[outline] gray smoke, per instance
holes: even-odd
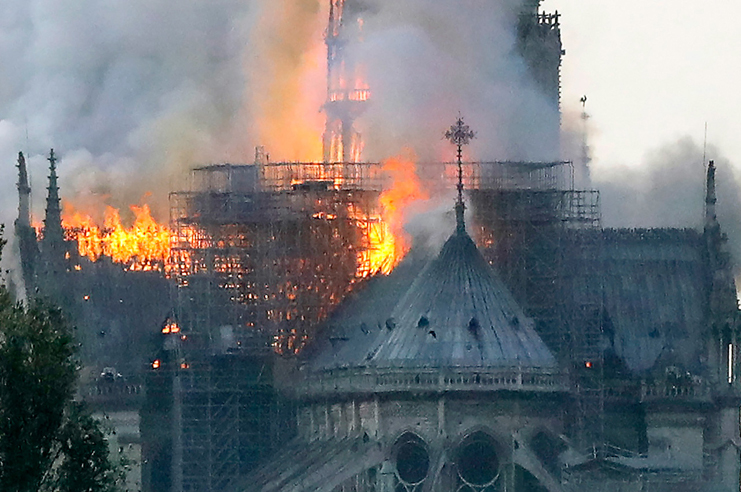
[[[358,125],[366,140],[366,158],[379,159],[410,146],[422,160],[437,160],[453,156],[449,145],[440,137],[460,111],[470,126],[479,133],[468,151],[475,159],[507,159],[540,160],[556,158],[558,118],[557,107],[548,103],[528,74],[524,61],[516,52],[516,18],[521,2],[514,0],[487,2],[472,0],[445,2],[382,0],[375,11],[364,16],[363,43],[348,48],[349,56],[367,62],[368,83],[373,94],[368,110],[361,118]]]
[[[434,197],[419,204],[417,208],[406,223],[404,229],[412,237],[412,244],[419,255],[431,258],[437,255],[445,241],[449,238],[455,229],[456,222],[454,208],[456,197],[454,193],[449,193]],[[469,209],[467,209],[466,219],[470,225]]]
[[[7,0],[0,3],[0,59],[4,65],[0,75],[0,223],[6,223],[6,236],[12,240],[12,224],[16,214],[15,161],[19,149],[27,154],[33,194],[33,208],[36,221],[43,215],[49,149],[54,147],[60,157],[59,172],[63,198],[72,198],[79,207],[89,203],[102,212],[104,202],[126,210],[126,205],[139,202],[146,192],[160,219],[167,218],[167,195],[174,178],[196,163],[222,159],[236,132],[248,133],[235,125],[245,90],[243,54],[254,19],[254,3],[242,0],[186,1],[174,3],[164,0],[129,0],[58,2],[51,0]],[[13,248],[11,244],[5,262],[12,258]]]
[[[34,210],[41,213],[47,150],[53,146],[62,159],[59,172],[64,195],[75,199],[77,206],[102,201],[120,208],[139,201],[147,191],[159,218],[166,218],[166,192],[182,184],[181,178],[192,165],[227,160],[250,161],[253,149],[270,129],[255,129],[255,122],[266,117],[259,112],[280,113],[275,104],[294,105],[297,91],[310,99],[324,97],[324,80],[309,88],[283,82],[304,75],[297,70],[316,54],[326,17],[325,0],[231,0],[170,2],[159,0],[80,1],[71,6],[48,0],[9,0],[0,4],[0,56],[5,68],[0,76],[0,162],[5,162],[2,173],[3,221],[8,222],[13,173],[10,165],[18,149],[27,152],[36,198]],[[348,48],[348,55],[363,60],[374,98],[359,125],[367,139],[366,158],[380,160],[410,146],[421,159],[438,159],[452,152],[439,136],[460,110],[479,134],[470,151],[477,158],[543,159],[558,146],[543,128],[552,128],[558,112],[548,104],[528,76],[524,62],[515,53],[515,22],[521,0],[499,0],[497,9],[489,1],[437,2],[379,0],[364,19],[364,43]],[[296,111],[284,111],[284,119],[295,121]],[[291,135],[292,122],[286,120],[285,133]],[[280,121],[261,126],[280,129]],[[278,159],[281,149],[267,149]]]
[[[4,66],[0,80],[0,150],[3,221],[7,223],[10,198],[14,195],[12,162],[20,149],[29,154],[37,214],[41,212],[48,151],[53,146],[62,159],[59,168],[63,196],[90,195],[119,206],[138,201],[147,190],[159,194],[164,204],[173,170],[183,171],[196,162],[223,157],[224,135],[229,135],[241,106],[245,83],[242,60],[250,26],[253,3],[237,0],[167,2],[163,0],[114,0],[103,3],[91,0],[61,4],[52,0],[10,0],[0,3],[0,56]]]
[[[601,191],[603,225],[608,227],[701,227],[704,215],[705,174],[706,170],[703,164],[703,148],[690,137],[684,137],[673,143],[665,145],[647,154],[643,163],[637,168],[622,166],[601,166],[592,170],[593,184]],[[717,169],[717,216],[722,228],[729,235],[729,247],[738,265],[741,258],[741,181],[730,161],[713,146],[707,146],[706,159],[715,161]]]
[[[306,72],[323,73],[322,31],[326,25],[327,0],[186,0],[175,4],[165,0],[80,0],[69,5],[49,0],[6,0],[0,6],[0,157],[0,221],[10,226],[15,216],[15,158],[20,149],[27,154],[36,220],[43,214],[49,148],[54,147],[61,159],[59,170],[62,195],[84,211],[102,213],[105,203],[120,209],[125,220],[129,204],[147,201],[160,221],[167,218],[167,192],[185,185],[189,167],[214,162],[250,162],[254,146],[267,142],[273,159],[281,159],[280,142],[307,139],[300,114],[315,121],[326,89],[324,78],[306,77]],[[515,53],[515,23],[521,0],[441,2],[380,0],[364,19],[364,43],[348,47],[348,55],[364,61],[373,99],[358,126],[367,140],[365,159],[380,160],[411,147],[421,160],[452,158],[452,147],[440,137],[460,111],[479,135],[470,148],[469,157],[484,159],[552,159],[558,136],[552,132],[559,116],[529,78],[524,61]],[[305,100],[317,103],[307,110]],[[296,107],[282,111],[280,105]]]
[[[589,119],[589,115],[579,111],[572,110],[565,108],[562,113],[561,124],[561,158],[572,162],[574,173],[574,185],[576,189],[591,189],[592,185],[590,164],[591,162],[591,152],[588,142],[588,136],[591,129],[588,123]]]

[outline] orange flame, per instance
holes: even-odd
[[[163,326],[161,330],[162,334],[180,333],[180,328],[178,324],[172,320],[168,320],[168,322]]]
[[[103,228],[99,227],[90,216],[81,213],[65,202],[63,214],[63,224],[68,236],[77,241],[79,255],[95,262],[103,256],[108,257],[114,262],[126,265],[128,270],[145,271],[163,269],[170,255],[170,233],[167,227],[159,224],[152,218],[148,205],[129,206],[135,217],[133,225],[128,228],[122,224],[119,211],[111,207],[106,208]]]
[[[373,216],[367,217],[366,230],[368,241],[368,250],[360,252],[358,256],[359,264],[358,276],[365,276],[380,273],[386,275],[390,273],[404,257],[411,247],[411,240],[404,230],[404,226],[411,204],[420,200],[426,200],[430,197],[422,187],[416,172],[415,156],[405,157],[396,157],[388,159],[383,163],[383,169],[391,179],[391,186],[380,194],[379,201],[381,211],[380,216]]]
[[[250,80],[245,97],[244,117],[250,121],[249,128],[254,131],[255,142],[264,146],[279,160],[313,160],[321,158],[324,121],[320,109],[325,101],[326,49],[324,42],[325,17],[318,1],[274,0],[263,4],[260,21],[252,32],[252,53],[245,61],[245,70]]]

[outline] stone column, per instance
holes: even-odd
[[[380,488],[378,492],[395,492],[395,474],[394,465],[388,460],[383,462],[378,478],[379,478],[379,484]]]
[[[741,471],[741,464],[738,447],[740,430],[739,427],[739,407],[728,407],[722,409],[720,414],[721,426],[721,439],[725,444],[721,450],[718,463],[719,479],[721,486],[719,490],[739,491],[739,475]]]

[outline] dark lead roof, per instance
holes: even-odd
[[[314,370],[350,367],[403,368],[420,367],[435,368],[448,367],[467,368],[506,367],[554,367],[555,360],[513,297],[482,256],[466,231],[454,233],[446,242],[439,255],[424,268],[406,290],[401,292],[394,307],[390,310],[388,302],[378,302],[379,309],[371,314],[366,309],[362,318],[347,316],[329,337],[330,343],[324,346],[312,363]],[[362,294],[356,301],[362,305]],[[372,297],[366,302],[376,302]]]
[[[701,369],[703,322],[707,308],[705,287],[707,274],[702,259],[702,237],[694,230],[661,229],[643,230],[605,229],[603,233],[605,315],[604,333],[610,346],[632,372],[640,373],[658,365],[677,365],[694,373]]]

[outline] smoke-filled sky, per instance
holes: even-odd
[[[45,155],[52,146],[61,158],[62,196],[79,195],[82,201],[126,193],[135,201],[146,192],[166,194],[169,184],[158,170],[195,157],[200,150],[217,144],[216,136],[231,131],[243,92],[242,49],[249,31],[250,3],[239,0],[221,0],[213,2],[180,1],[176,10],[165,0],[114,0],[102,3],[92,0],[62,3],[51,0],[10,0],[0,3],[0,58],[4,66],[0,78],[0,158],[2,165],[2,217],[7,223],[8,209],[15,202],[12,164],[19,149],[29,154],[36,215],[44,195]]]
[[[36,217],[42,213],[48,149],[54,146],[60,156],[62,195],[88,211],[102,211],[101,202],[123,207],[147,199],[161,220],[167,217],[167,192],[182,185],[190,167],[217,161],[250,162],[256,145],[265,145],[273,160],[319,159],[323,115],[319,109],[326,95],[324,32],[327,18],[327,0],[187,0],[175,3],[165,0],[81,0],[63,3],[53,0],[5,0],[0,3],[0,167],[0,222],[12,223],[16,204],[14,161],[19,149],[29,154]],[[626,180],[625,176],[655,175],[654,169],[675,170],[657,155],[673,159],[672,147],[683,148],[689,156],[702,146],[704,123],[708,122],[708,156],[728,163],[718,168],[719,180],[741,161],[740,98],[736,97],[740,47],[729,0],[671,1],[544,0],[544,10],[561,10],[564,46],[563,103],[565,127],[578,127],[579,97],[587,93],[594,183],[604,189],[604,203],[621,204],[610,196],[648,196],[651,189]],[[366,134],[366,159],[383,159],[410,147],[421,159],[439,158],[446,147],[440,136],[460,109],[479,134],[469,152],[476,158],[548,159],[548,107],[527,76],[522,61],[511,55],[514,39],[510,9],[518,0],[378,0],[376,8],[364,18],[364,44],[348,51],[368,61],[368,79],[375,100],[357,126]],[[677,225],[678,215],[646,222],[646,214],[605,211],[606,225]],[[637,174],[622,173],[623,166],[643,169]]]
[[[181,185],[189,167],[216,162],[251,162],[256,145],[265,145],[273,160],[316,160],[321,158],[322,104],[326,96],[326,53],[323,40],[328,10],[327,0],[187,0],[174,5],[168,0],[80,0],[73,5],[50,0],[6,0],[0,4],[0,143],[2,220],[9,223],[15,199],[12,164],[19,149],[28,153],[36,216],[42,213],[47,150],[53,146],[61,158],[59,169],[62,195],[87,212],[102,211],[102,202],[123,208],[146,197],[161,220],[167,216],[166,192]],[[366,134],[366,159],[380,160],[410,148],[421,158],[441,158],[442,133],[460,109],[483,137],[471,147],[479,158],[554,158],[539,123],[555,117],[526,74],[524,63],[513,54],[515,14],[519,0],[467,0],[430,3],[424,0],[378,0],[364,16],[364,44],[348,46],[348,55],[363,58],[375,99],[357,126]]]
[[[567,52],[562,69],[563,107],[568,112],[580,112],[579,97],[586,95],[591,127],[590,143],[595,159],[594,168],[623,164],[640,168],[644,163],[647,152],[689,135],[702,146],[706,121],[708,126],[708,141],[721,151],[737,166],[741,166],[741,99],[739,92],[741,43],[737,16],[741,3],[737,0],[588,0],[544,0],[543,8],[549,11],[558,10],[562,15],[562,38]]]
[[[480,159],[544,160],[557,158],[558,124],[557,108],[542,95],[528,75],[524,62],[515,53],[515,25],[520,6],[517,0],[475,0],[432,2],[424,0],[384,0],[372,11],[364,15],[363,43],[347,50],[349,56],[365,61],[372,98],[366,113],[361,116],[357,125],[365,140],[365,158],[379,160],[410,146],[422,161],[453,157],[452,147],[440,137],[460,111],[479,136],[467,150],[469,157]]]
[[[586,109],[589,115],[589,142],[593,183],[601,191],[603,222],[606,226],[675,227],[700,226],[703,214],[704,173],[703,159],[714,159],[718,168],[718,214],[721,225],[728,234],[737,264],[741,263],[741,138],[741,98],[739,94],[741,41],[736,13],[741,2],[732,0],[619,0],[544,0],[543,9],[561,12],[562,39],[566,50],[562,71],[562,105],[566,124],[579,129],[580,97],[587,94]],[[703,143],[707,122],[707,146]]]

